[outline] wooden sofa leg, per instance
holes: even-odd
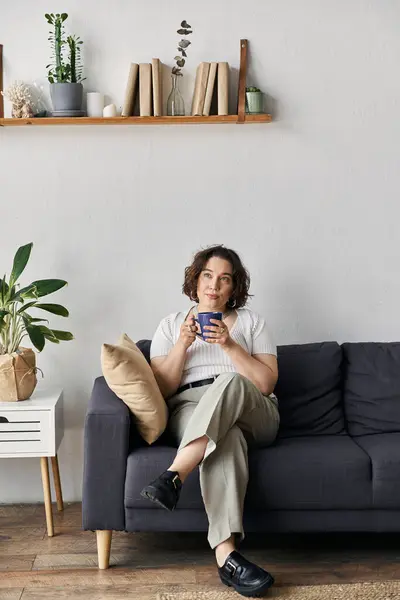
[[[112,530],[97,530],[96,533],[97,540],[98,562],[99,569],[109,569],[109,564],[110,554],[112,535]]]

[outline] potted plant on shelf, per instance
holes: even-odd
[[[53,63],[46,66],[48,73],[48,80],[50,84],[50,92],[54,110],[52,116],[83,116],[82,110],[83,90],[82,82],[86,78],[82,78],[81,47],[83,43],[78,36],[71,36],[65,37],[64,24],[68,17],[67,13],[58,14],[48,13],[44,15],[47,21],[53,28],[50,32],[49,40],[53,51]]]
[[[264,112],[263,105],[263,94],[259,88],[255,87],[246,87],[246,113],[251,114],[259,114]]]
[[[19,248],[15,255],[10,278],[6,282],[6,274],[0,281],[0,401],[15,401],[28,399],[34,391],[37,382],[36,375],[37,370],[35,353],[32,349],[21,346],[23,339],[28,336],[33,345],[40,353],[43,349],[47,340],[57,344],[61,341],[68,341],[73,339],[73,335],[69,332],[52,329],[42,323],[48,323],[47,319],[34,317],[27,311],[33,309],[40,309],[64,317],[69,317],[68,309],[58,304],[42,303],[39,299],[52,293],[67,285],[66,281],[58,279],[37,280],[22,289],[17,282],[28,262],[33,244],[31,243]]]

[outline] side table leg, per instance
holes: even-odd
[[[62,511],[64,509],[63,502],[61,483],[59,470],[58,459],[57,455],[51,458],[53,475],[57,502],[57,507],[58,511]]]
[[[51,497],[50,484],[48,464],[47,457],[41,457],[41,470],[43,487],[46,518],[48,536],[51,537],[54,535],[53,521],[51,501]]]

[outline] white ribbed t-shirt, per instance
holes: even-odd
[[[217,344],[211,344],[198,337],[188,349],[181,380],[180,385],[203,379],[215,375],[226,372],[236,372],[236,368],[227,353]],[[276,346],[267,327],[265,320],[262,316],[248,308],[241,308],[236,310],[237,318],[230,332],[231,338],[245,349],[250,355],[259,354],[268,354],[277,355]],[[150,358],[166,356],[177,342],[180,334],[180,328],[188,313],[184,312],[173,313],[162,319],[155,333],[151,343]]]

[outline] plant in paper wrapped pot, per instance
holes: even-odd
[[[13,401],[29,399],[36,386],[37,380],[36,356],[33,349],[23,347],[22,342],[27,337],[37,351],[41,352],[45,346],[46,341],[58,344],[62,341],[72,340],[73,336],[70,332],[53,329],[48,326],[48,320],[40,316],[32,316],[31,311],[37,309],[63,317],[69,317],[69,312],[65,307],[59,304],[42,302],[42,298],[57,291],[67,285],[66,281],[59,279],[49,279],[37,280],[22,288],[18,281],[29,260],[33,244],[31,243],[19,248],[15,254],[11,274],[8,280],[6,275],[0,279],[0,401]]]

